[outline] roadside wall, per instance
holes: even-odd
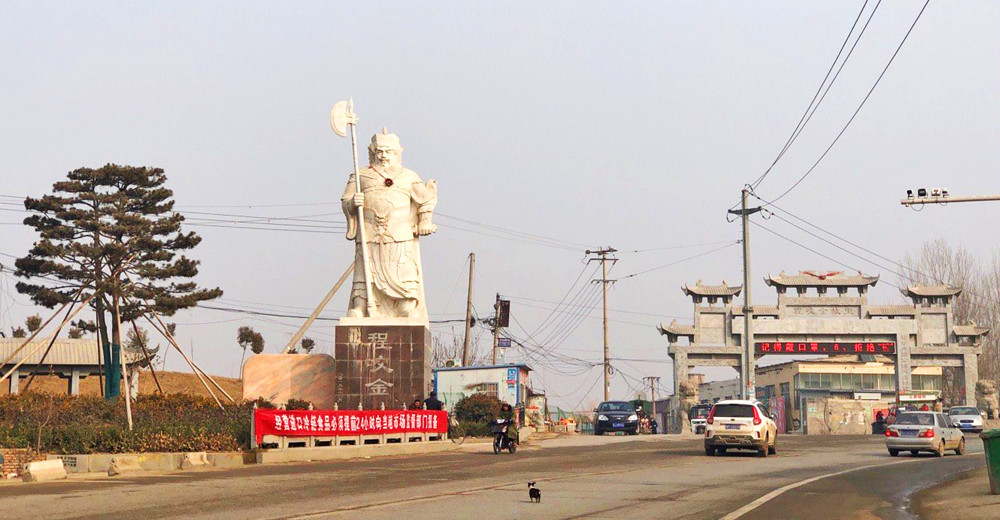
[[[2,471],[0,471],[0,478],[4,478],[9,474],[19,475],[24,464],[31,462],[39,461],[47,459],[44,455],[34,455],[28,449],[18,448],[0,448],[0,454],[3,458]]]
[[[833,398],[819,399],[810,398],[805,400],[806,412],[806,434],[859,435],[872,434],[871,424],[876,410],[884,409],[886,405],[880,401],[840,399]]]

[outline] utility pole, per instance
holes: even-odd
[[[655,422],[657,417],[656,406],[656,389],[659,384],[660,377],[653,376],[643,377],[644,382],[648,380],[650,385],[652,409],[652,417]]]
[[[744,399],[750,400],[755,399],[755,356],[753,350],[752,313],[751,292],[749,233],[749,215],[762,211],[761,207],[747,208],[749,189],[743,188],[742,193],[740,210],[729,210],[729,214],[736,214],[741,216],[742,224],[743,264],[744,325],[744,329],[742,337],[743,349],[741,356],[741,379],[742,387],[741,394]]]
[[[492,365],[497,365],[497,355],[499,335],[500,326],[499,325],[500,301],[500,296],[498,292],[496,295],[494,320],[493,333],[492,358]]]
[[[472,319],[473,278],[475,259],[475,253],[470,251],[469,258],[469,275],[467,303],[462,359],[462,366],[468,366],[468,361],[470,342],[470,331]]]
[[[603,336],[604,358],[604,401],[610,400],[610,381],[611,371],[609,345],[608,316],[608,285],[615,282],[608,279],[608,262],[614,263],[618,261],[616,257],[608,256],[618,251],[610,246],[597,250],[586,250],[587,255],[595,254],[598,258],[592,258],[587,261],[600,261],[602,265],[602,278],[598,280],[592,280],[593,283],[602,283],[603,295]]]
[[[919,188],[915,197],[913,190],[906,190],[907,197],[901,200],[900,204],[907,207],[920,206],[924,206],[930,204],[935,204],[946,205],[952,203],[975,202],[995,202],[1000,201],[1000,195],[958,196],[951,196],[946,188],[933,188],[929,194],[926,188]],[[898,367],[895,369],[896,387],[896,406],[898,411],[900,404],[900,394],[902,390],[901,371]],[[896,357],[898,366],[898,356]]]

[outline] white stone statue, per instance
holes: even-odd
[[[346,239],[356,240],[356,258],[352,288],[347,317],[352,318],[366,317],[377,318],[406,318],[410,321],[427,322],[428,315],[425,303],[419,244],[419,237],[435,233],[436,227],[432,222],[433,211],[437,202],[437,182],[431,179],[425,184],[415,172],[402,166],[401,156],[403,149],[397,136],[383,129],[381,133],[374,135],[369,146],[369,165],[358,170],[361,186],[359,194],[352,174],[340,201],[348,222]],[[359,207],[363,207],[365,252],[356,237],[359,230],[357,220]],[[370,288],[366,289],[365,271],[371,276]],[[362,269],[365,255],[368,260],[367,269]],[[370,290],[372,305],[366,300]]]

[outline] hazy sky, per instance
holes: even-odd
[[[741,190],[771,163],[805,110],[863,4],[855,2],[446,3],[218,2],[4,2],[0,7],[0,195],[39,197],[73,168],[114,163],[163,167],[180,210],[342,222],[338,200],[351,167],[350,144],[329,131],[328,112],[335,102],[353,95],[360,118],[359,140],[386,126],[402,138],[405,166],[440,182],[439,233],[421,241],[431,320],[462,318],[467,254],[476,252],[475,307],[488,315],[496,292],[513,297],[514,335],[561,338],[558,354],[597,362],[602,355],[600,306],[575,328],[572,314],[549,315],[585,269],[583,249],[609,244],[623,251],[611,277],[622,277],[706,252],[739,238],[740,228],[724,218]],[[985,259],[996,251],[996,235],[988,224],[1000,215],[1000,205],[976,204],[908,210],[897,204],[907,188],[944,186],[954,195],[998,193],[1000,125],[1000,3],[937,1],[931,4],[857,119],[812,174],[777,206],[892,259],[941,236]],[[303,233],[197,226],[204,241],[192,254],[202,262],[199,283],[226,290],[214,305],[282,314],[308,314],[351,260],[353,248],[339,233]],[[690,322],[691,305],[679,288],[683,283],[741,281],[740,248],[733,247],[620,281],[610,292],[612,357],[619,372],[612,387],[617,397],[631,397],[641,376],[662,376],[663,389],[672,389],[666,339],[654,329],[660,320]],[[882,1],[857,48],[804,132],[757,191],[763,198],[777,197],[807,170],[840,131],[889,59],[924,2]],[[237,373],[236,327],[248,323],[264,333],[269,353],[280,349],[302,320],[258,317],[203,309],[177,313],[179,339],[210,373]],[[761,278],[782,271],[842,269],[838,264],[753,227],[754,300],[764,305],[776,299]],[[532,361],[535,387],[544,387],[554,405],[584,407],[600,397],[599,368],[579,371],[548,355]],[[34,239],[11,197],[1,197],[0,253],[22,256]],[[775,218],[761,224],[844,263],[897,283],[896,275],[836,249]],[[0,280],[0,324],[5,330],[36,311],[5,274]],[[329,353],[334,321],[325,321],[309,334]],[[479,224],[570,242],[557,248]],[[896,289],[880,283],[871,296],[876,303],[901,299]],[[337,295],[325,316],[340,316],[346,308],[346,291]],[[457,323],[432,326],[446,342],[462,329]],[[580,302],[598,305],[588,284]],[[180,357],[171,354],[167,368],[181,370]],[[189,213],[196,218],[245,219]]]

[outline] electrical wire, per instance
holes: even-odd
[[[926,0],[909,28],[880,74],[859,105],[850,118],[838,133],[834,139],[812,166],[794,183],[787,189],[778,196],[773,199],[776,202],[786,196],[805,180],[823,160],[841,138],[860,112],[874,91],[881,81],[892,64],[923,14],[930,1]]]
[[[737,244],[741,243],[741,239],[736,241],[731,241],[725,245],[720,247],[691,256],[666,264],[649,269],[633,273],[617,280],[624,280],[669,267],[691,260],[731,247]]]
[[[770,165],[755,181],[750,184],[753,188],[759,186],[785,154],[807,125],[811,116],[822,102],[822,97],[817,101],[825,85],[827,92],[836,80],[836,75],[827,86],[827,81],[841,57],[845,48],[856,28],[868,4],[868,0],[865,0],[854,21],[824,77],[798,122],[784,145]],[[845,65],[850,56],[849,52],[844,61]],[[877,6],[872,12],[873,16]]]

